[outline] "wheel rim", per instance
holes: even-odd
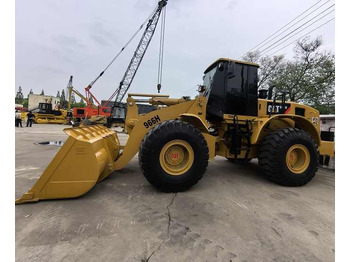
[[[173,175],[181,175],[188,171],[191,167],[193,163],[194,159],[194,153],[192,147],[186,142],[182,140],[172,140],[165,145],[161,150],[159,158],[161,166],[168,174]]]
[[[289,148],[286,155],[286,160],[287,166],[290,171],[294,173],[299,174],[303,173],[309,167],[310,161],[310,155],[309,151],[304,145],[300,144],[296,144]]]

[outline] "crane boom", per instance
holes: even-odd
[[[68,94],[68,111],[71,111],[71,95],[73,87],[72,85],[73,83],[73,76],[70,76],[67,86]]]
[[[72,93],[74,93],[80,97],[88,106],[90,102],[86,97],[85,97],[77,90],[75,90],[72,84],[73,82],[73,76],[70,76],[70,77],[69,81],[67,85],[68,95],[68,111],[71,111],[71,103]],[[94,108],[96,108],[96,106],[92,104],[91,106]]]
[[[158,7],[155,11],[153,15],[149,20],[144,32],[138,45],[131,60],[123,77],[120,83],[118,88],[112,96],[116,95],[114,106],[117,106],[119,102],[121,102],[129,88],[134,78],[143,58],[146,51],[150,43],[155,31],[162,9],[166,6],[168,0],[160,0],[158,3]]]

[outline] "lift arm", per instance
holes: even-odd
[[[90,101],[85,97],[77,90],[75,90],[72,84],[73,78],[73,76],[71,76],[67,85],[68,93],[68,111],[72,110],[71,109],[71,99],[72,93],[74,93],[79,96],[82,100],[86,102],[87,106],[89,105]],[[92,105],[90,106],[95,107],[97,107],[91,103]]]

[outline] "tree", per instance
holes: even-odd
[[[40,95],[45,95],[44,92],[43,88]]]
[[[67,103],[65,95],[65,91],[66,90],[62,89],[60,98],[60,102],[61,108],[67,108]]]
[[[58,90],[56,97],[59,98],[60,98],[60,92]]]
[[[26,99],[23,99],[23,106],[24,108],[28,108],[28,98],[24,98]]]
[[[80,99],[80,102],[72,104],[72,108],[75,107],[86,107],[86,104],[84,100],[82,99]]]
[[[292,101],[302,102],[318,109],[323,113],[324,109],[323,106],[329,106],[334,107],[335,83],[335,57],[331,52],[321,51],[319,50],[323,43],[320,37],[310,41],[308,37],[296,43],[294,61],[290,61],[286,62],[278,78],[275,79],[271,82],[276,86],[278,90],[285,91],[288,93]]]
[[[33,94],[33,90],[31,88],[28,94],[26,99],[25,97],[23,100],[23,106],[24,108],[28,108],[29,102],[29,95],[32,94]]]
[[[20,85],[15,98],[15,103],[20,104],[22,104],[24,96],[23,95],[21,86]]]
[[[309,105],[317,109],[322,113],[334,113],[335,103],[335,58],[334,54],[328,51],[321,51],[321,47],[323,43],[322,39],[318,37],[312,40],[308,37],[298,41],[294,49],[294,60],[287,60],[282,56],[266,57],[262,57],[257,53],[251,53],[244,57],[247,61],[257,62],[260,64],[259,81],[259,88],[265,89],[270,86],[275,86],[275,91],[282,91],[287,93],[287,97],[291,100]]]
[[[270,82],[268,82],[272,79],[275,79],[278,75],[283,66],[284,59],[284,55],[279,55],[271,57],[267,56],[262,57],[258,51],[254,52],[251,52],[247,54],[247,55],[243,57],[243,60],[254,63],[258,63],[260,65],[258,73],[259,75],[258,88],[261,89],[266,89],[270,86]]]

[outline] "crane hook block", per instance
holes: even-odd
[[[161,88],[161,84],[158,84],[157,87],[158,93],[160,93]]]

